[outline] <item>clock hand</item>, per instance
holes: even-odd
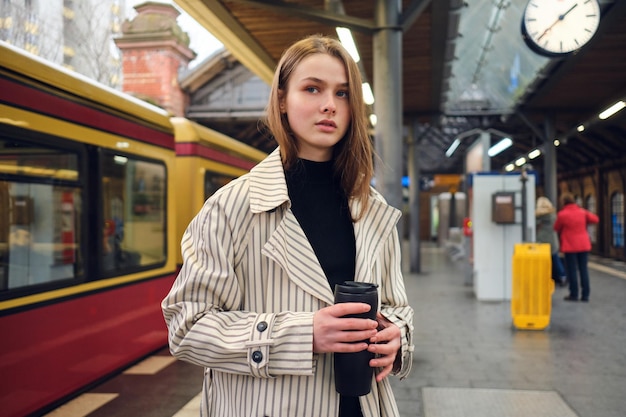
[[[559,16],[556,21],[552,23],[549,27],[545,29],[541,35],[537,38],[537,41],[541,40],[541,38],[547,34],[561,19],[561,16]]]
[[[565,16],[571,12],[574,8],[578,6],[578,3],[575,4],[563,14],[559,16],[559,20],[563,20]]]
[[[541,38],[547,34],[558,22],[563,20],[567,14],[569,14],[574,8],[578,6],[578,3],[576,3],[571,7],[564,13],[558,16],[558,18],[547,28],[544,31],[537,39],[537,40],[541,40]]]

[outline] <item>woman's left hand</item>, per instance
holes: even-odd
[[[376,381],[380,382],[392,372],[397,354],[401,346],[401,331],[397,326],[384,317],[378,311],[376,319],[379,324],[378,328],[379,330],[377,334],[370,338],[368,350],[378,356],[370,361],[370,366],[373,367],[383,368],[376,374]]]

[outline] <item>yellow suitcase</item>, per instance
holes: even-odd
[[[554,292],[554,282],[551,276],[552,272],[550,245],[546,243],[521,243],[515,244],[512,262],[512,286],[511,309],[514,327],[518,329],[524,329],[541,330],[546,328],[550,322],[552,293]]]

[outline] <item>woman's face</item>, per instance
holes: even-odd
[[[299,158],[315,161],[326,161],[331,159],[333,146],[345,135],[350,123],[350,110],[348,92],[348,84],[346,70],[341,60],[326,54],[316,53],[305,58],[299,63],[291,75],[287,84],[286,93],[281,99],[281,111],[286,113],[290,127],[298,143],[299,150],[298,154]]]

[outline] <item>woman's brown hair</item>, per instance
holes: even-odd
[[[366,109],[362,92],[362,79],[357,65],[338,40],[320,35],[312,35],[297,42],[284,51],[275,71],[268,104],[266,124],[280,147],[283,165],[286,170],[292,167],[298,157],[297,142],[291,133],[286,114],[282,113],[280,107],[281,98],[286,94],[289,80],[293,72],[303,59],[313,54],[326,54],[339,59],[345,67],[348,81],[348,97],[351,116],[350,125],[345,135],[334,147],[333,154],[335,174],[341,179],[341,185],[348,198],[360,200],[361,210],[354,220],[360,219],[368,206],[370,193],[370,183],[373,176],[373,146],[368,133]]]

